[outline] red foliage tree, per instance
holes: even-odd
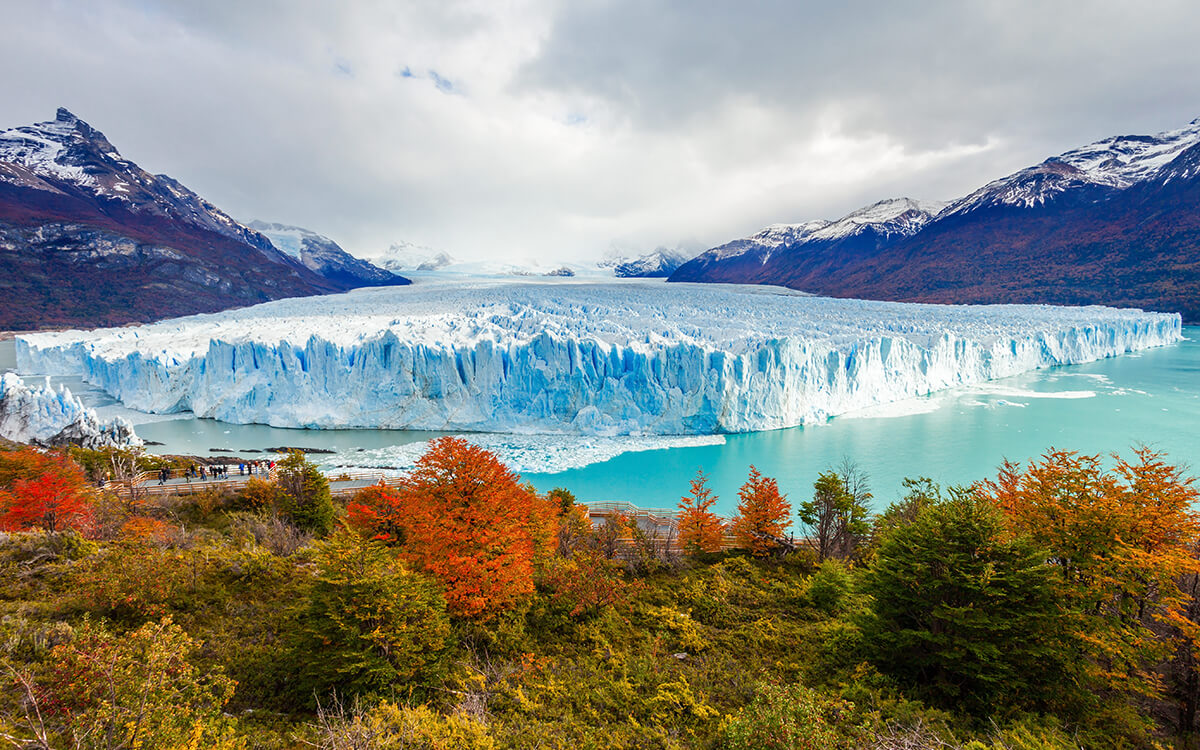
[[[709,510],[718,499],[707,486],[707,478],[702,471],[698,471],[696,476],[691,482],[689,494],[680,499],[678,522],[680,545],[690,553],[707,552],[716,552],[720,550],[724,534],[724,526],[720,519]]]
[[[39,527],[49,532],[61,531],[69,528],[88,533],[92,530],[93,504],[86,479],[80,467],[65,456],[40,454],[33,451],[17,451],[22,456],[10,457],[4,469],[10,470],[11,488],[0,492],[0,529],[11,532]]]
[[[530,521],[537,516],[537,498],[529,488],[518,483],[518,478],[491,453],[462,439],[448,437],[435,440],[399,488],[399,504],[404,510],[399,522],[404,532],[404,554],[412,563],[432,573],[445,586],[448,609],[461,616],[485,620],[533,592],[534,542]]]
[[[403,540],[403,499],[399,492],[389,486],[382,484],[377,484],[359,490],[347,504],[348,521],[353,529],[386,543],[397,543]]]
[[[792,513],[791,505],[779,491],[776,479],[762,476],[752,464],[748,479],[740,489],[738,512],[730,524],[740,546],[759,556],[767,554],[776,548],[786,529]]]

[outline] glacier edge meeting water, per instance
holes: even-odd
[[[1180,340],[1180,316],[1096,307],[918,305],[811,297],[763,287],[638,283],[476,282],[378,290],[270,303],[240,310],[170,320],[134,328],[30,334],[16,340],[20,371],[79,375],[136,410],[161,413],[185,411],[227,422],[315,428],[376,428],[593,435],[675,435],[748,432],[808,424],[847,412],[1045,367],[1083,363]]]

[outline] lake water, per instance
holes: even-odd
[[[968,483],[993,474],[1004,458],[1026,462],[1052,447],[1095,453],[1128,452],[1133,445],[1147,445],[1166,452],[1173,462],[1200,466],[1200,327],[1187,327],[1181,344],[1081,365],[1044,370],[833,419],[823,424],[783,430],[666,443],[674,447],[650,450],[662,441],[609,442],[563,437],[525,439],[520,445],[518,465],[547,468],[596,461],[563,471],[524,471],[523,476],[541,490],[564,486],[584,501],[628,501],[647,508],[674,508],[697,469],[705,470],[719,499],[715,510],[727,515],[733,512],[750,463],[774,478],[795,503],[808,496],[819,473],[851,457],[869,475],[877,508],[897,499],[903,477],[928,476],[943,484]],[[104,415],[129,415],[144,439],[164,443],[151,451],[205,455],[214,447],[237,451],[279,446],[319,447],[337,451],[337,457],[319,457],[327,465],[400,465],[436,433],[378,430],[313,431],[230,424],[175,415],[164,418],[132,413],[77,379],[56,377]],[[13,342],[0,342],[0,371],[13,366]],[[629,447],[634,450],[599,461]]]

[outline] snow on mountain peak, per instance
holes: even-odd
[[[750,237],[732,241],[705,253],[704,258],[717,261],[754,253],[764,265],[778,249],[815,241],[831,241],[853,236],[869,229],[885,235],[911,236],[936,217],[948,205],[943,202],[918,200],[902,197],[883,200],[852,212],[835,221],[821,219],[795,224],[773,224]]]
[[[370,258],[372,262],[381,267],[393,272],[438,270],[454,263],[455,259],[444,252],[440,252],[430,247],[407,241],[402,241],[391,244],[387,250],[380,254]]]
[[[59,108],[55,120],[0,131],[0,161],[8,162],[29,172],[23,179],[9,180],[33,187],[37,181],[29,178],[34,177],[50,178],[84,186],[95,186],[96,182],[79,159],[71,157],[86,140],[102,142],[103,146],[98,151],[104,154],[113,153],[118,160],[119,155],[103,135],[86,124],[64,108]]]
[[[925,225],[946,207],[947,203],[934,201],[922,201],[905,197],[883,200],[850,213],[812,233],[811,239],[837,239],[857,234],[869,227],[886,234],[894,234],[911,235]]]
[[[990,206],[1010,206],[1031,207],[1040,205],[1059,194],[1075,188],[1091,186],[1113,190],[1122,190],[1132,185],[1152,179],[1186,149],[1200,143],[1200,118],[1196,118],[1185,127],[1152,135],[1132,135],[1114,136],[1068,151],[988,184],[956,202],[944,214],[958,214]]]

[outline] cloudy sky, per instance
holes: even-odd
[[[50,119],[64,105],[105,133],[124,155],[151,171],[171,174],[236,217],[299,224],[331,236],[353,252],[371,256],[399,239],[427,245],[466,259],[582,259],[612,251],[641,252],[659,245],[715,245],[772,223],[836,217],[891,195],[946,200],[1045,157],[1108,135],[1156,132],[1181,126],[1200,114],[1200,8],[1194,2],[985,0],[839,2],[656,0],[329,0],[4,0],[0,14],[0,127]]]

